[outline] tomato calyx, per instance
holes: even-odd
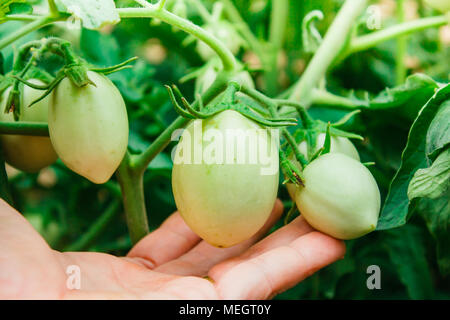
[[[137,59],[137,57],[131,58],[123,62],[113,66],[102,68],[98,68],[89,64],[75,53],[70,42],[62,39],[52,37],[30,42],[22,46],[15,58],[14,67],[10,77],[13,78],[13,85],[16,86],[21,82],[30,87],[44,92],[41,96],[30,104],[31,106],[40,101],[50,94],[57,85],[66,77],[75,85],[80,88],[89,85],[97,86],[88,76],[88,72],[91,71],[104,74],[108,74],[119,71],[126,68],[130,68],[129,63]],[[52,54],[62,59],[63,64],[55,76],[52,76],[44,70],[35,66],[37,61],[41,59],[47,53]],[[37,85],[26,81],[31,78],[35,78],[43,81],[47,85]],[[15,111],[15,115],[20,113],[20,109],[11,104],[6,106]],[[11,103],[15,102],[13,101],[14,96],[11,96]],[[0,90],[5,86],[0,85]],[[13,90],[10,94],[14,94]]]
[[[300,186],[304,187],[305,186],[303,174],[301,170],[291,161],[287,158],[286,153],[282,150],[280,150],[280,164],[284,173],[286,177],[286,178],[283,182],[283,184],[290,183],[292,183],[296,185],[296,186]]]
[[[199,110],[193,108],[183,96],[178,88],[174,85],[171,87],[166,85],[170,98],[178,114],[188,119],[207,119],[220,113],[226,110],[233,110],[240,113],[247,118],[265,127],[282,127],[296,125],[298,121],[294,118],[265,118],[258,114],[245,104],[240,102],[236,99],[235,95],[240,89],[240,84],[234,81],[230,81],[228,86],[220,100],[216,104],[212,104],[204,107],[200,98],[200,106]],[[177,97],[181,100],[182,105],[178,104]]]
[[[363,140],[363,137],[357,134],[345,131],[340,128],[350,120],[355,115],[361,111],[356,110],[349,113],[335,123],[326,123],[325,121],[308,119],[306,122],[304,119],[304,115],[301,115],[302,123],[302,127],[298,128],[293,134],[293,141],[289,141],[287,149],[287,155],[289,156],[292,154],[296,155],[299,153],[298,146],[302,141],[305,141],[307,145],[307,150],[306,154],[307,162],[306,164],[311,162],[320,156],[330,152],[331,144],[331,137],[342,137],[350,139],[354,139]],[[317,139],[319,134],[326,134],[324,146],[317,148]],[[300,163],[299,159],[297,159]]]

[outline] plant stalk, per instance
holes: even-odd
[[[173,14],[164,9],[159,9],[157,5],[149,5],[148,7],[142,8],[123,8],[117,9],[121,18],[156,18],[188,33],[203,41],[214,51],[215,51],[221,60],[225,71],[233,71],[237,69],[237,63],[235,57],[225,45],[205,30],[189,21]]]
[[[135,244],[149,233],[149,229],[144,195],[143,174],[134,170],[130,164],[131,155],[127,152],[116,173],[121,189],[123,198],[123,203],[126,216],[127,225],[132,243]]]
[[[354,25],[354,23],[367,4],[367,0],[347,0],[339,11],[336,17],[326,33],[322,43],[308,65],[301,78],[295,85],[289,99],[301,102],[306,107],[310,107],[312,100],[312,89],[316,87],[323,78],[336,56],[336,54],[342,50],[346,43],[347,38]]]

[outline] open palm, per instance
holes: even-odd
[[[277,201],[270,219],[257,235],[245,242],[227,249],[216,248],[203,241],[188,228],[178,213],[173,214],[156,230],[143,239],[124,258],[106,254],[89,252],[59,252],[52,250],[44,240],[20,214],[0,199],[0,299],[266,299],[293,286],[319,269],[343,257],[345,250],[344,243],[314,230],[300,217],[258,242],[280,216],[282,212],[282,203]],[[71,289],[67,285],[69,266],[76,266],[80,272],[80,289]]]

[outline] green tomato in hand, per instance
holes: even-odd
[[[19,135],[0,135],[0,140],[4,156],[7,163],[20,170],[33,173],[38,171],[56,161],[57,157],[49,137]],[[47,97],[30,107],[29,107],[32,102],[40,97],[45,92],[24,85],[21,101],[22,110],[18,121],[47,123],[49,104],[49,97]],[[13,112],[6,114],[3,111],[5,107],[11,87],[4,91],[0,103],[0,121],[9,122],[14,122]],[[38,85],[45,85],[40,80],[30,79],[29,82]]]
[[[49,115],[49,130],[51,140],[58,155],[68,168],[95,183],[99,184],[108,181],[121,162],[127,149],[129,128],[126,107],[120,92],[106,76],[93,72],[88,72],[88,77],[96,84],[77,87],[67,78],[63,79],[53,91]]]
[[[218,247],[228,247],[244,241],[256,233],[266,222],[274,205],[277,196],[279,173],[278,143],[267,130],[235,111],[228,110],[203,121],[197,120],[190,123],[183,133],[176,150],[172,175],[172,184],[175,201],[180,214],[191,229],[207,242]],[[256,141],[257,149],[250,148],[256,144],[245,143],[245,133],[251,134],[256,130],[267,132]],[[258,155],[259,150],[266,150],[264,159]],[[194,152],[198,160],[194,161]],[[190,157],[184,157],[190,153]],[[250,159],[256,159],[253,163]]]
[[[303,217],[316,229],[336,238],[346,240],[360,237],[374,230],[377,224],[380,208],[380,193],[376,182],[369,170],[358,161],[340,153],[328,153],[314,160],[304,169],[305,187],[301,187],[296,190],[295,199],[296,204]]]
[[[335,136],[330,136],[330,153],[340,153],[348,156],[360,162],[360,158],[357,150],[353,144],[348,138]],[[313,154],[323,147],[325,142],[326,137],[326,133],[320,133],[317,137],[316,142],[316,146],[312,153]],[[291,199],[295,200],[295,196],[296,186],[291,183],[287,183],[286,187],[291,198]],[[307,158],[307,145],[306,141],[302,141],[298,147],[300,152]],[[296,160],[293,154],[288,158],[292,161],[300,168],[300,166]]]

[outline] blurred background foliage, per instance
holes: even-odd
[[[147,19],[128,19],[115,26],[96,31],[75,28],[67,29],[65,23],[57,23],[26,36],[4,50],[6,72],[11,68],[13,49],[27,41],[47,36],[57,36],[70,40],[80,55],[93,64],[100,66],[113,65],[135,55],[141,57],[133,68],[110,75],[126,100],[130,124],[130,149],[140,152],[163,131],[176,116],[163,85],[175,83],[189,99],[193,99],[194,81],[178,83],[182,77],[204,63],[196,51],[195,44],[181,45],[187,35],[167,25],[151,22]],[[436,253],[436,236],[426,224],[434,223],[429,214],[433,202],[416,207],[417,212],[407,225],[393,230],[375,232],[357,240],[347,242],[347,255],[344,259],[318,272],[295,287],[277,296],[276,299],[397,299],[450,298],[450,286],[449,261],[438,261]],[[105,185],[94,185],[71,171],[59,162],[37,174],[27,174],[8,168],[15,205],[56,250],[79,249],[105,252],[123,256],[131,247],[123,212],[119,202],[117,185],[114,180]],[[346,129],[364,135],[365,141],[355,143],[363,161],[375,161],[377,165],[370,168],[384,197],[390,182],[400,164],[401,153],[406,144],[408,132],[414,118],[401,116],[398,112],[379,112],[359,115],[347,125]],[[376,94],[387,87],[395,86],[395,59],[396,41],[381,43],[376,48],[351,55],[334,68],[328,75],[327,86],[330,91],[344,96],[352,92],[358,97],[366,93]],[[302,47],[301,21],[310,10],[321,9],[326,17],[315,24],[323,36],[343,1],[331,0],[301,1],[291,0],[284,48],[279,57],[279,87],[285,90],[298,79],[311,57]],[[405,64],[409,73],[425,73],[437,81],[449,82],[450,28],[446,26],[439,29],[431,29],[408,36],[408,52]],[[145,176],[145,194],[150,226],[154,230],[175,208],[170,181],[172,164],[170,154],[174,145],[171,145],[152,162]],[[269,0],[233,0],[239,11],[257,37],[267,38],[271,4]],[[382,14],[382,28],[396,23],[395,1],[391,0],[371,1],[378,5]],[[407,1],[407,19],[434,15],[433,10],[423,5],[421,1]],[[311,112],[313,117],[336,122],[346,112],[312,105]],[[378,265],[381,270],[381,290],[369,290],[366,285],[368,275],[366,271],[369,265]],[[76,242],[100,219],[108,219],[107,223],[99,235],[87,243]],[[258,63],[256,55],[243,49],[238,54],[239,59],[257,68]],[[0,38],[16,29],[21,22],[8,22],[0,26]],[[204,23],[195,8],[188,4],[188,16],[194,23]],[[264,91],[264,80],[260,72],[253,72],[257,87]],[[288,209],[290,205],[289,196],[281,184],[279,195]],[[115,3],[119,7],[135,5],[133,1],[119,0]],[[450,218],[441,219],[449,231]],[[363,24],[359,32],[371,32]],[[449,215],[448,203],[444,204],[445,213]],[[41,1],[35,1],[37,13]],[[204,1],[209,8],[213,1]],[[281,220],[275,228],[282,226]]]

